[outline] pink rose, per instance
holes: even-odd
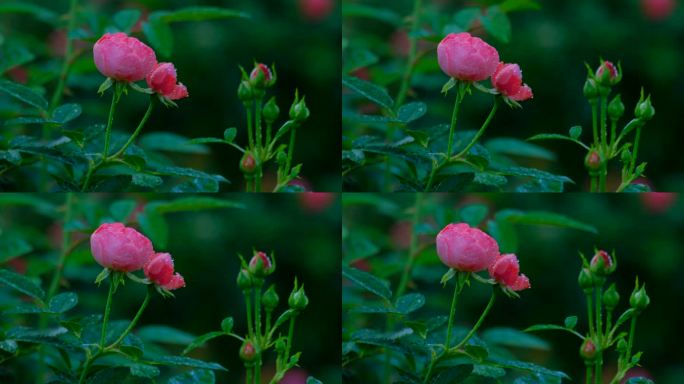
[[[154,252],[151,241],[146,237],[134,229],[123,225],[122,223],[104,223],[90,236],[91,250],[94,258],[101,266],[116,271],[130,272],[141,269],[149,260],[154,254]]]
[[[523,101],[532,98],[533,94],[531,88],[527,85],[522,83],[522,72],[518,64],[508,64],[500,62],[497,67],[491,78],[493,86],[503,95],[515,101]]]
[[[306,18],[310,20],[317,21],[321,20],[329,16],[332,11],[334,7],[334,0],[299,0],[299,6],[301,14]]]
[[[460,271],[471,272],[477,272],[485,269],[491,265],[499,254],[499,248],[497,242],[487,234],[476,228],[471,228],[468,224],[462,223],[457,224],[449,224],[437,235],[436,240],[437,253],[441,261],[449,267]]]
[[[669,17],[673,12],[677,5],[676,0],[641,0],[641,3],[644,14],[650,19],[656,21],[665,19]]]
[[[98,69],[103,75],[117,80],[131,82],[141,80],[152,70],[157,63],[155,53],[151,48],[135,38],[127,36],[125,33],[107,33],[100,38],[95,44],[93,48],[93,52],[95,64]]]
[[[185,286],[184,278],[179,274],[174,272],[174,265],[172,257],[169,253],[157,253],[144,267],[144,274],[151,282],[168,290],[174,290]]]
[[[188,97],[187,88],[181,83],[177,83],[177,76],[175,66],[171,63],[158,63],[146,76],[146,82],[150,88],[159,94],[171,100],[175,100]]]
[[[518,291],[530,288],[531,286],[528,278],[523,274],[519,274],[519,264],[517,256],[514,254],[506,254],[504,255],[500,255],[493,264],[489,266],[488,271],[491,277],[500,284],[514,291]]]
[[[479,81],[484,80],[493,74],[499,62],[499,55],[497,50],[479,38],[471,36],[469,33],[464,32],[456,34],[453,33],[446,36],[439,44],[437,50],[439,64],[441,68],[448,76],[464,81]]]

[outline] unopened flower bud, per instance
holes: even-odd
[[[590,102],[595,100],[597,99],[599,94],[598,92],[598,88],[595,80],[594,80],[590,78],[588,79],[587,79],[584,85],[583,90],[584,95]]]
[[[648,307],[650,303],[650,299],[646,292],[645,288],[645,284],[640,287],[639,289],[638,280],[633,291],[630,297],[630,303],[631,307],[635,308],[636,310],[641,311]]]
[[[249,263],[249,272],[256,277],[261,278],[265,277],[271,274],[275,270],[269,258],[266,254],[267,253],[255,251],[253,256]]]
[[[248,270],[246,269],[241,269],[237,277],[237,284],[239,288],[243,291],[250,290],[253,286],[253,282],[252,277]]]
[[[305,98],[303,96],[300,101],[297,94],[292,104],[289,113],[290,119],[296,122],[302,122],[309,118],[310,112],[305,102]]]
[[[632,155],[630,150],[628,149],[624,149],[621,154],[621,162],[624,164],[630,164],[631,162]]]
[[[585,158],[585,167],[590,171],[595,171],[599,170],[600,167],[602,162],[601,157],[598,151],[594,149],[591,149]]]
[[[595,358],[597,354],[597,348],[595,344],[592,339],[587,337],[581,346],[579,351],[580,355],[585,362],[592,362]]]
[[[605,276],[611,274],[617,268],[612,258],[606,251],[598,250],[591,260],[590,265],[591,272],[599,276]]]
[[[280,110],[275,100],[275,97],[271,97],[271,99],[264,105],[263,110],[263,114],[264,120],[267,124],[271,124],[276,121],[279,115]]]
[[[309,302],[308,298],[305,293],[303,284],[298,290],[297,288],[297,284],[295,281],[295,286],[289,297],[288,302],[289,305],[292,309],[301,310],[305,309]]]
[[[249,76],[251,84],[258,88],[263,88],[272,86],[275,82],[275,77],[269,68],[269,67],[262,63],[256,63],[254,68]]]
[[[619,293],[616,289],[614,282],[603,294],[603,303],[606,308],[610,311],[615,309],[619,303],[620,297]]]
[[[244,103],[251,102],[254,98],[254,92],[253,87],[250,83],[249,81],[243,81],[239,84],[237,95],[238,93],[238,98]]]
[[[284,353],[286,349],[287,344],[284,338],[283,339],[282,337],[278,339],[275,344],[275,350],[279,355]]]
[[[620,81],[622,76],[619,72],[617,67],[613,63],[609,61],[603,61],[599,67],[596,72],[595,77],[599,84],[606,86],[616,85]]]
[[[594,283],[592,274],[589,269],[585,268],[583,268],[580,272],[579,276],[578,277],[578,283],[580,287],[581,288],[586,291],[592,289]]]
[[[617,344],[616,349],[617,352],[621,353],[627,350],[628,349],[628,345],[624,338],[621,338]]]
[[[252,342],[248,340],[246,340],[243,344],[240,349],[239,355],[241,360],[245,362],[251,362],[255,360],[256,356],[256,350]]]
[[[255,158],[251,152],[247,151],[248,152],[245,152],[241,160],[240,161],[240,167],[241,171],[245,174],[253,174],[256,170],[257,166]]]
[[[608,106],[608,115],[611,120],[616,121],[623,115],[625,111],[625,107],[621,100],[621,96],[619,94],[615,96]]]
[[[643,96],[643,92],[641,97],[635,108],[635,117],[640,120],[644,121],[648,121],[652,119],[655,114],[655,110],[651,103],[650,94],[644,101]]]
[[[279,297],[272,284],[262,295],[262,303],[264,307],[267,312],[272,312],[277,306],[279,302]]]

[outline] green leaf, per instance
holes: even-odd
[[[196,197],[190,197],[178,198],[174,200],[149,204],[150,208],[160,213],[183,212],[216,209],[225,209],[229,208],[244,209],[247,207],[242,203],[223,198],[207,197],[198,196]]]
[[[483,340],[490,344],[496,344],[508,347],[513,347],[534,349],[543,350],[550,350],[550,345],[545,341],[537,337],[512,328],[500,327],[493,328],[489,328],[482,333]]]
[[[109,211],[114,221],[121,222],[125,222],[134,211],[138,203],[134,200],[118,200],[111,204]]]
[[[145,377],[140,377],[131,375],[131,369],[123,367],[108,367],[97,372],[87,380],[86,384],[110,384],[114,383],[121,384],[150,384],[154,382],[150,379]]]
[[[309,376],[306,381],[306,384],[323,384],[323,382],[313,377]]]
[[[527,139],[528,141],[541,140],[564,140],[573,142],[588,150],[590,149],[585,144],[578,140],[571,137],[559,134],[537,134]]]
[[[520,140],[512,138],[495,138],[497,139],[492,139],[486,142],[485,146],[489,151],[502,154],[535,158],[546,160],[555,160],[555,154],[539,146]]]
[[[401,16],[392,10],[385,8],[374,7],[363,5],[345,2],[342,7],[342,14],[345,18],[349,17],[368,18],[384,22],[396,26],[400,26],[403,22]]]
[[[490,357],[490,361],[504,368],[515,369],[536,374],[570,380],[570,377],[564,373],[560,371],[554,371],[535,364],[513,360],[508,360]]]
[[[513,224],[502,219],[502,220],[495,219],[487,221],[487,232],[497,240],[501,253],[514,253],[517,251],[519,243],[517,233]]]
[[[0,4],[0,14],[9,13],[29,14],[44,22],[51,24],[55,24],[59,18],[58,14],[47,8],[25,2],[8,2]]]
[[[140,18],[141,14],[140,10],[134,9],[125,9],[116,13],[113,18],[114,23],[119,30],[128,34],[137,22]]]
[[[174,166],[160,166],[153,170],[159,174],[163,175],[194,178],[209,179],[214,180],[218,182],[227,182],[229,181],[220,175],[213,175],[209,174],[189,168],[178,167]]]
[[[523,10],[537,10],[541,9],[541,5],[535,0],[506,0],[500,4],[500,7],[503,12],[511,12]]]
[[[592,233],[598,233],[595,227],[581,222],[557,213],[542,211],[523,211],[511,209],[507,209],[498,212],[496,215],[498,221],[506,221],[515,224],[542,225],[576,229]]]
[[[0,151],[0,160],[4,160],[12,164],[16,165],[20,163],[22,159],[21,153],[19,151],[15,150],[8,150],[6,151]]]
[[[206,138],[196,138],[189,140],[184,144],[187,145],[193,145],[202,144],[217,143],[226,144],[226,141],[218,138],[208,137]]]
[[[198,337],[194,340],[183,350],[182,354],[184,355],[195,349],[200,347],[204,345],[208,341],[212,339],[227,335],[221,331],[214,331],[202,335]]]
[[[228,317],[224,319],[223,319],[221,323],[221,327],[222,329],[226,334],[231,333],[234,325],[234,321],[233,317]]]
[[[527,328],[523,331],[526,332],[545,331],[552,330],[565,331],[573,334],[577,336],[581,339],[585,339],[582,335],[572,329],[567,328],[563,326],[551,324],[540,324],[538,325],[534,325]]]
[[[48,108],[48,104],[45,98],[30,88],[7,80],[0,80],[0,91],[4,92],[17,99],[42,111]]]
[[[155,246],[155,248],[165,248],[168,240],[168,225],[162,214],[153,209],[148,205],[141,214],[138,215],[138,220],[143,233],[149,237]]]
[[[35,59],[35,55],[31,52],[22,44],[14,40],[5,40],[1,46],[0,44],[0,56],[2,59],[0,62],[0,75],[11,69],[28,63]]]
[[[473,369],[473,365],[460,365],[455,367],[451,367],[441,372],[433,378],[430,382],[430,384],[449,384],[465,382],[466,378],[470,375]]]
[[[404,314],[408,314],[415,311],[419,309],[425,305],[425,298],[422,294],[418,293],[412,293],[398,297],[396,303],[396,307],[398,311]]]
[[[33,246],[25,239],[16,235],[10,235],[4,234],[0,236],[0,263],[3,263],[14,258],[24,255],[33,251]]]
[[[569,129],[569,134],[572,139],[577,140],[581,135],[582,131],[582,127],[580,126],[574,126]]]
[[[361,68],[367,67],[372,65],[378,62],[379,60],[378,56],[371,51],[367,49],[351,47],[349,49],[343,50],[344,54],[343,64],[344,63],[343,73],[349,74]]]
[[[69,104],[65,104],[60,106],[55,109],[52,115],[52,119],[57,122],[63,124],[72,120],[76,118],[81,115],[82,111],[81,106],[75,103],[71,103]]]
[[[652,380],[645,377],[632,377],[628,379],[625,384],[654,384],[654,382]]]
[[[219,364],[211,362],[207,362],[182,356],[145,356],[144,361],[145,363],[150,364],[157,365],[174,366],[215,370],[222,370],[226,371],[226,369]]]
[[[174,133],[164,132],[154,132],[144,135],[139,142],[139,146],[147,150],[164,151],[180,153],[197,154],[205,154],[209,152],[209,149],[205,146],[197,144],[189,144],[190,139]]]
[[[343,76],[342,82],[344,86],[373,102],[391,111],[394,102],[387,92],[387,90],[379,86],[372,83],[355,77],[347,76]]]
[[[178,345],[186,345],[195,340],[195,336],[189,333],[164,325],[150,325],[139,328],[135,333],[141,339],[146,342],[160,343]]]
[[[136,363],[131,365],[130,363],[129,368],[131,375],[138,377],[147,378],[153,378],[159,376],[160,371],[157,367],[149,365]]]
[[[78,303],[78,294],[71,292],[65,292],[59,294],[55,296],[50,300],[48,305],[49,311],[56,313],[63,313],[75,307]]]
[[[224,8],[205,6],[197,6],[195,7],[189,7],[169,12],[164,12],[161,18],[164,22],[171,23],[171,22],[194,21],[200,21],[227,18],[249,18],[249,15],[243,12],[233,10]]]
[[[188,372],[175,376],[169,379],[168,384],[215,384],[215,376],[213,371],[209,370],[193,370]]]
[[[173,36],[172,31],[168,24],[163,20],[159,12],[154,12],[142,26],[143,31],[151,46],[156,49],[159,55],[163,57],[169,57],[173,49]]]
[[[506,371],[502,368],[495,366],[479,364],[475,365],[472,374],[484,377],[497,379],[502,377],[506,375]]]
[[[472,204],[464,206],[459,213],[460,220],[467,223],[473,227],[478,227],[483,221],[487,217],[489,209],[486,205],[482,204]]]
[[[208,179],[191,179],[193,180],[186,181],[173,187],[169,192],[176,193],[214,193],[219,192],[219,184],[216,180]]]
[[[224,132],[224,140],[229,143],[232,143],[234,140],[237,134],[237,129],[234,127],[230,127],[232,128],[227,128]]]
[[[0,341],[0,350],[4,351],[10,354],[14,354],[17,350],[17,343],[13,340],[2,340],[4,341]]]
[[[360,287],[385,299],[390,300],[392,293],[389,287],[389,282],[381,279],[369,273],[350,267],[343,267],[343,276],[353,282]]]
[[[41,287],[32,280],[24,276],[2,268],[0,271],[0,282],[22,293],[41,300],[45,297],[45,293]]]
[[[508,183],[508,179],[504,176],[493,173],[485,172],[477,172],[474,177],[473,182],[487,186],[496,187],[502,187]]]
[[[576,316],[569,316],[564,320],[564,324],[566,328],[573,329],[576,327],[578,321],[578,317]]]
[[[140,187],[149,188],[154,188],[163,184],[163,180],[161,177],[142,173],[136,173],[132,175],[132,184]]]
[[[511,25],[508,16],[502,11],[500,7],[495,5],[488,8],[486,13],[482,15],[481,19],[480,19],[485,30],[495,38],[504,43],[509,43],[511,36]]]
[[[459,32],[464,32],[469,30],[473,25],[480,17],[483,11],[478,7],[466,7],[457,12],[454,16],[453,20],[456,24],[458,26]],[[454,28],[449,26],[446,28]]]
[[[543,180],[559,182],[560,183],[574,183],[571,179],[565,176],[561,176],[552,174],[551,173],[532,168],[519,167],[513,166],[509,166],[496,169],[497,172],[503,175],[521,177],[526,177]]]
[[[408,123],[416,120],[425,115],[427,111],[427,107],[425,103],[421,102],[411,102],[400,107],[398,111],[397,116],[398,120],[404,123]]]

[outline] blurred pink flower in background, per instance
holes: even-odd
[[[279,383],[282,384],[305,384],[309,375],[305,370],[298,368],[290,370],[285,374],[283,378]]]
[[[302,15],[307,19],[313,21],[319,21],[324,19],[328,17],[332,12],[335,6],[335,0],[298,0],[299,8]]]
[[[28,81],[28,72],[25,68],[20,66],[17,66],[10,69],[6,72],[9,78],[13,81],[22,84],[26,84]]]
[[[300,205],[303,209],[311,213],[318,213],[323,211],[333,204],[337,196],[333,193],[321,192],[303,192],[298,194]]]
[[[677,199],[677,195],[673,193],[650,192],[638,194],[642,204],[642,205],[648,212],[656,214],[663,213],[667,211],[676,203]]]
[[[659,21],[667,18],[673,13],[677,6],[677,0],[641,0],[641,5],[644,15],[648,18],[655,21]]]

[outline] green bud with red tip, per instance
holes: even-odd
[[[590,262],[590,269],[592,273],[598,276],[606,276],[614,272],[616,268],[616,263],[613,257],[603,250],[598,250],[592,258]]]
[[[249,340],[245,340],[240,349],[239,354],[241,360],[246,363],[253,363],[256,358],[257,352],[256,354],[256,349],[253,343]]]
[[[267,254],[264,252],[259,251],[255,251],[253,256],[249,263],[249,272],[254,276],[258,278],[263,278],[269,275],[275,271],[275,268]]]
[[[608,61],[602,61],[600,65],[595,74],[595,78],[598,83],[603,86],[611,86],[615,85],[619,83],[622,77],[621,71],[619,69],[619,64],[617,68],[612,62]]]
[[[276,75],[269,67],[262,63],[255,63],[254,69],[252,71],[249,76],[249,80],[252,85],[257,89],[261,89],[273,86],[276,80]]]
[[[601,168],[602,161],[600,153],[595,149],[592,148],[587,154],[585,158],[585,167],[591,172],[597,171]]]
[[[246,151],[240,161],[240,169],[245,175],[250,175],[256,172],[257,168],[257,161],[254,155],[250,151]]]
[[[581,345],[579,353],[583,360],[587,363],[592,363],[597,356],[597,350],[598,350],[596,345],[591,338],[587,337]]]

